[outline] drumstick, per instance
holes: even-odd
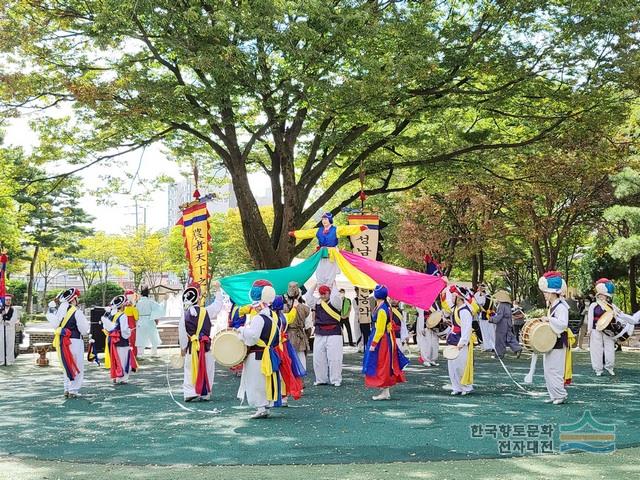
[[[532,353],[532,354],[529,373],[525,376],[524,383],[528,384],[532,384],[533,382],[533,377],[535,373],[537,360],[538,356],[536,353]]]

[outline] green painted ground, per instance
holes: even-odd
[[[215,402],[196,404],[197,412],[182,411],[168,395],[166,357],[145,363],[130,385],[114,387],[109,384],[107,371],[90,365],[81,400],[63,400],[59,371],[54,367],[42,369],[33,365],[31,356],[21,356],[17,368],[0,368],[0,451],[2,472],[19,471],[23,473],[9,478],[76,478],[59,474],[70,465],[56,461],[89,463],[72,467],[75,473],[92,470],[92,462],[126,465],[102,467],[128,478],[172,478],[170,469],[144,469],[145,477],[127,474],[127,464],[163,465],[186,464],[211,465],[249,465],[288,464],[287,471],[296,476],[296,464],[311,474],[316,471],[348,478],[360,478],[360,472],[379,472],[383,466],[372,463],[413,462],[390,467],[402,477],[430,478],[422,462],[499,458],[499,441],[528,442],[529,450],[548,438],[531,430],[547,424],[554,428],[553,449],[558,450],[557,426],[578,421],[589,410],[597,421],[616,425],[616,448],[640,447],[640,355],[628,352],[618,355],[617,377],[594,377],[588,365],[588,353],[576,354],[575,385],[570,390],[570,403],[558,407],[544,404],[541,364],[532,395],[521,394],[494,360],[485,354],[479,355],[476,365],[477,394],[466,397],[451,397],[445,389],[448,382],[445,361],[436,369],[409,367],[407,384],[394,389],[394,400],[381,403],[370,401],[371,391],[365,389],[358,368],[360,354],[346,354],[345,382],[341,388],[309,386],[303,399],[287,409],[278,409],[270,420],[249,420],[251,410],[235,401],[238,379],[218,368],[214,390]],[[505,425],[532,431],[530,438],[472,438],[471,427],[480,424]],[[509,360],[508,365],[517,380],[521,380],[528,369],[528,359]],[[626,467],[613,459],[615,455],[586,455],[594,465]],[[168,370],[174,394],[181,399],[181,371]],[[575,456],[557,455],[549,462],[574,462],[582,468],[590,467]],[[264,477],[264,469],[244,467],[242,478]],[[522,458],[503,464],[518,467],[514,472],[527,473]],[[445,462],[464,471],[474,462]],[[339,467],[307,467],[311,464],[363,464]],[[429,463],[428,471],[439,472],[444,462]],[[233,468],[216,467],[216,473],[233,475]],[[499,469],[505,460],[488,461]],[[540,461],[530,457],[531,465],[548,465]],[[219,415],[212,413],[213,408],[223,409]],[[38,477],[38,472],[52,473]]]

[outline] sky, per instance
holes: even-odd
[[[95,197],[86,192],[105,181],[100,177],[111,172],[114,167],[105,167],[98,164],[79,172],[85,187],[85,194],[82,199],[82,206],[94,219],[92,228],[112,234],[117,234],[128,228],[136,225],[135,204],[133,196],[144,190],[138,183],[134,183],[130,195],[116,195],[113,199],[115,206],[100,205]],[[167,159],[160,145],[153,145],[146,149],[140,161],[141,151],[133,152],[122,157],[122,167],[124,171],[134,175],[140,163],[139,178],[148,180],[164,174],[180,183],[184,178],[177,164]],[[152,193],[148,201],[138,202],[138,224],[144,224],[144,208],[146,208],[146,224],[152,231],[168,227],[168,197],[166,187]],[[5,144],[23,147],[28,150],[34,145],[35,133],[29,128],[27,116],[14,120],[5,130]],[[264,179],[258,176],[250,179],[252,190],[259,194],[264,194]],[[56,165],[48,170],[53,173],[61,173],[74,168],[67,165]]]

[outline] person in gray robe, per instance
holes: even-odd
[[[496,325],[495,346],[495,354],[501,358],[503,358],[508,347],[519,357],[522,351],[522,347],[519,343],[513,332],[512,315],[512,305],[510,295],[504,290],[499,290],[493,297],[497,305],[496,312],[488,321]]]

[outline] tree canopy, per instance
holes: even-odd
[[[43,120],[37,128],[49,155],[56,154],[83,168],[161,140],[177,155],[193,157],[228,170],[238,203],[244,239],[256,267],[284,266],[304,245],[295,246],[286,233],[309,223],[323,207],[335,212],[358,195],[361,165],[367,171],[365,190],[370,194],[398,191],[422,184],[434,167],[455,165],[492,169],[485,155],[522,149],[558,136],[575,122],[622,116],[637,86],[638,56],[636,31],[640,6],[621,1],[487,2],[470,1],[424,2],[285,0],[233,1],[67,0],[45,1],[8,0],[1,9],[0,39],[7,61],[1,71],[0,97],[6,109],[49,108],[69,103],[73,106],[73,117]],[[263,170],[271,180],[274,210],[273,221],[264,220],[249,187],[248,174]]]

